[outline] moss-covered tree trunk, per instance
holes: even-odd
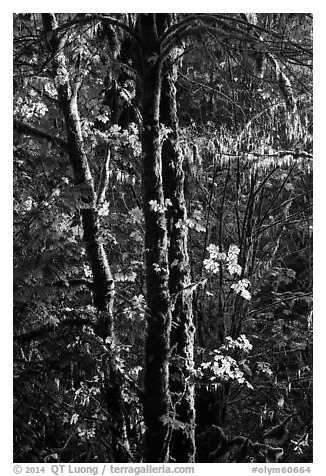
[[[58,26],[55,14],[42,14],[44,31],[49,34],[51,39],[48,44],[52,67],[52,73],[58,96],[58,105],[63,115],[66,130],[67,142],[67,151],[74,175],[75,189],[78,204],[80,209],[87,254],[92,271],[94,304],[98,313],[97,331],[108,351],[103,358],[103,393],[107,404],[108,412],[112,417],[110,423],[112,455],[115,462],[121,462],[128,461],[128,444],[126,436],[120,375],[115,362],[115,356],[110,350],[110,345],[114,340],[114,320],[113,315],[114,293],[114,282],[103,244],[100,237],[100,226],[97,208],[97,195],[94,188],[93,180],[84,146],[78,109],[78,92],[82,82],[78,78],[73,81],[69,73],[69,66],[65,54],[66,37],[62,32],[60,36],[55,33]]]
[[[168,462],[169,418],[169,370],[168,366],[169,356],[169,343],[171,319],[168,279],[169,275],[168,264],[167,235],[162,177],[162,167],[159,122],[159,109],[161,85],[161,65],[157,60],[160,52],[156,26],[156,14],[140,14],[138,18],[142,55],[141,78],[141,101],[143,120],[141,137],[143,172],[143,203],[145,223],[146,281],[148,314],[145,359],[146,365],[145,376],[144,418],[146,427],[145,442],[145,458],[147,462]]]
[[[194,397],[193,368],[194,329],[192,309],[192,294],[186,289],[190,283],[190,270],[187,243],[188,228],[186,223],[187,217],[187,212],[184,194],[184,177],[182,152],[179,144],[176,93],[177,66],[174,62],[175,55],[171,54],[165,64],[162,87],[161,108],[161,122],[171,130],[163,144],[162,151],[164,192],[165,198],[170,200],[172,204],[167,210],[167,216],[169,240],[169,259],[170,275],[169,286],[173,304],[170,344],[172,350],[170,368],[170,386],[172,405],[172,414],[176,421],[172,434],[170,446],[170,460],[177,462],[195,462],[195,420]]]

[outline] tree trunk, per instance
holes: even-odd
[[[168,280],[169,276],[168,268],[167,235],[162,178],[162,167],[159,122],[159,107],[161,87],[161,67],[156,58],[160,54],[156,26],[156,14],[140,14],[138,18],[141,41],[142,58],[141,77],[141,100],[143,123],[141,138],[142,148],[143,176],[143,202],[145,225],[146,283],[148,312],[145,357],[146,366],[145,373],[144,417],[146,426],[145,441],[145,457],[147,462],[168,462],[169,416],[169,371],[168,367],[171,318]]]
[[[98,312],[97,333],[102,339],[107,351],[102,360],[102,365],[104,377],[103,384],[103,393],[111,419],[110,425],[112,453],[115,462],[128,462],[128,447],[123,410],[123,401],[121,389],[122,381],[115,361],[116,357],[110,348],[114,340],[114,320],[113,315],[114,291],[114,282],[103,244],[100,238],[100,226],[96,202],[97,198],[87,156],[85,151],[78,110],[78,91],[82,83],[77,79],[72,87],[67,62],[64,51],[65,41],[65,34],[58,40],[55,31],[58,25],[54,14],[43,14],[43,23],[45,32],[52,34],[49,46],[52,57],[52,72],[54,81],[57,85],[58,105],[64,117],[67,139],[67,150],[74,176],[75,186],[78,196],[78,202],[81,213],[87,255],[92,271],[94,285],[93,290],[94,305]]]
[[[167,207],[166,213],[168,226],[169,248],[169,265],[170,271],[169,288],[174,306],[172,310],[172,322],[170,342],[171,350],[170,377],[170,385],[172,405],[172,414],[177,423],[173,429],[170,444],[170,462],[195,462],[195,417],[193,372],[194,364],[193,360],[194,334],[195,328],[193,323],[192,304],[192,294],[185,290],[190,284],[190,267],[187,246],[188,227],[186,222],[187,218],[187,211],[184,194],[184,181],[183,158],[179,143],[176,92],[177,67],[176,60],[179,51],[173,50],[165,61],[163,76],[160,112],[161,123],[171,129],[162,146],[163,178],[165,199],[169,199],[173,205]]]

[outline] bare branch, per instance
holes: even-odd
[[[101,170],[100,179],[97,194],[97,198],[96,202],[97,206],[98,206],[102,205],[105,199],[105,196],[109,181],[109,172],[110,162],[111,152],[109,146],[108,146],[105,160]]]
[[[86,24],[95,20],[100,21],[105,21],[110,24],[118,27],[124,30],[128,33],[140,44],[140,38],[137,34],[134,29],[130,27],[125,23],[104,14],[91,14],[84,17],[79,17],[69,21],[59,26],[56,30],[57,31],[65,30],[73,26],[79,25]]]
[[[78,326],[76,327],[89,326],[94,327],[95,323],[89,319],[85,318],[74,318],[70,319],[65,319],[56,327],[52,324],[48,324],[38,327],[38,328],[22,334],[14,335],[14,341],[21,343],[25,342],[29,342],[40,338],[52,331],[57,330],[57,328]]]
[[[233,16],[229,14],[209,14],[206,13],[202,14],[197,14],[189,15],[168,28],[160,38],[161,44],[170,48],[174,36],[178,36],[179,33],[183,33],[192,23],[199,20],[206,21],[214,21],[218,22],[220,27],[225,28],[225,31],[236,31],[238,34],[243,33],[247,39],[256,41],[260,39],[256,37],[260,33],[266,33],[271,37],[279,39],[283,45],[284,40],[283,36],[272,30],[263,27],[257,24],[253,24],[237,16]],[[287,44],[295,49],[295,51],[299,50],[309,56],[313,56],[312,48],[307,48],[297,43],[287,39]],[[241,26],[249,26],[253,33],[248,33],[248,31],[240,30]],[[188,34],[191,34],[190,29]]]
[[[196,80],[193,80],[189,78],[185,75],[183,74],[179,71],[179,75],[188,81],[204,88],[215,92],[226,100],[230,102],[240,109],[241,113],[245,116],[245,114],[243,110],[239,104],[231,99],[231,98],[219,90],[210,86],[200,82]]]
[[[39,138],[43,138],[48,140],[57,146],[63,149],[68,150],[68,144],[66,141],[43,130],[25,123],[25,122],[18,120],[14,119],[13,126],[15,130],[24,134]]]

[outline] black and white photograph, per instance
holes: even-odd
[[[13,40],[13,326],[13,472],[27,464],[47,468],[57,475],[75,472],[97,474],[97,464],[121,464],[147,472],[195,473],[196,463],[248,463],[257,468],[291,464],[302,474],[313,464],[313,17],[313,13],[213,13],[196,13],[13,13]],[[44,4],[43,9],[56,9],[56,5]]]

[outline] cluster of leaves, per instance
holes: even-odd
[[[209,353],[212,359],[207,362],[202,362],[196,370],[195,374],[198,379],[205,382],[215,383],[235,381],[239,385],[245,385],[249,388],[253,389],[253,388],[249,381],[245,378],[245,374],[242,368],[247,372],[248,367],[245,364],[244,359],[238,363],[233,357],[227,354],[237,349],[239,354],[241,352],[246,354],[253,348],[244,334],[240,336],[235,341],[229,336],[225,338],[225,343],[219,349],[215,349]]]
[[[225,262],[227,271],[232,278],[234,274],[241,275],[242,273],[242,267],[238,263],[238,256],[241,250],[235,245],[230,245],[227,256],[225,252],[220,252],[218,246],[212,244],[207,247],[209,254],[209,258],[204,260],[203,263],[206,270],[210,273],[216,274],[220,272],[222,263]],[[248,279],[244,278],[230,285],[230,289],[233,289],[236,294],[240,294],[244,299],[249,300],[251,299],[251,295],[247,289],[251,282]]]

